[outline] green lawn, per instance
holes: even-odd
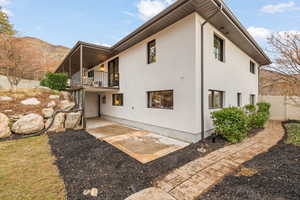
[[[37,137],[12,141],[0,142],[0,200],[60,200],[65,199],[65,189],[63,181],[59,176],[58,169],[54,164],[55,158],[52,156],[47,136],[43,136]]]
[[[300,123],[290,123],[286,124],[287,131],[288,133],[288,137],[286,141],[284,141],[288,144],[293,144],[297,146],[300,146]]]

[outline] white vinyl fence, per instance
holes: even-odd
[[[259,96],[259,101],[267,102],[271,103],[271,111],[270,109],[271,115],[271,119],[274,120],[300,120],[300,97],[280,96]]]

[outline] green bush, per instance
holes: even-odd
[[[257,112],[255,113],[254,113],[250,115],[249,116],[249,124],[250,128],[264,128],[265,125],[269,118],[269,113],[263,112]]]
[[[225,108],[219,111],[213,112],[212,115],[213,122],[216,129],[216,132],[221,135],[225,138],[230,142],[235,143],[242,141],[247,136],[248,128],[248,118],[246,114],[244,113],[242,109],[235,107],[231,107],[229,108]]]
[[[56,73],[48,72],[45,76],[45,78],[44,79],[40,81],[40,85],[43,86],[51,88],[51,89],[60,91],[65,89],[67,86],[68,77],[67,74],[63,73]]]
[[[258,112],[264,112],[269,114],[270,112],[271,104],[266,102],[260,102],[258,103],[257,104],[258,108]]]
[[[254,113],[256,111],[256,107],[254,105],[250,104],[246,105],[244,107],[246,111],[250,113]]]

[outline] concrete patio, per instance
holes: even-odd
[[[88,132],[92,135],[98,139],[106,142],[112,145],[130,156],[135,159],[144,164],[157,159],[164,156],[181,149],[189,145],[189,143],[170,138],[146,131],[133,128],[109,121],[97,118],[87,121]]]

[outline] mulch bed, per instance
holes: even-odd
[[[236,172],[224,178],[222,182],[218,184],[205,194],[200,197],[199,200],[300,200],[300,148],[296,146],[284,143],[286,135],[278,144],[265,153],[259,155],[244,164],[244,167],[256,170],[258,172],[252,176],[237,176]]]
[[[57,159],[56,164],[65,183],[68,199],[90,199],[113,200],[122,200],[134,193],[141,190],[152,186],[154,180],[170,171],[187,163],[201,156],[203,156],[228,144],[223,138],[217,138],[216,143],[212,143],[212,139],[208,138],[203,142],[196,143],[159,159],[144,165],[119,150],[108,143],[97,140],[94,137],[83,131],[68,131],[66,132],[49,136],[49,142],[53,153]],[[98,197],[84,196],[82,191],[93,188],[98,188]],[[203,146],[207,149],[207,153],[201,153],[196,150]]]

